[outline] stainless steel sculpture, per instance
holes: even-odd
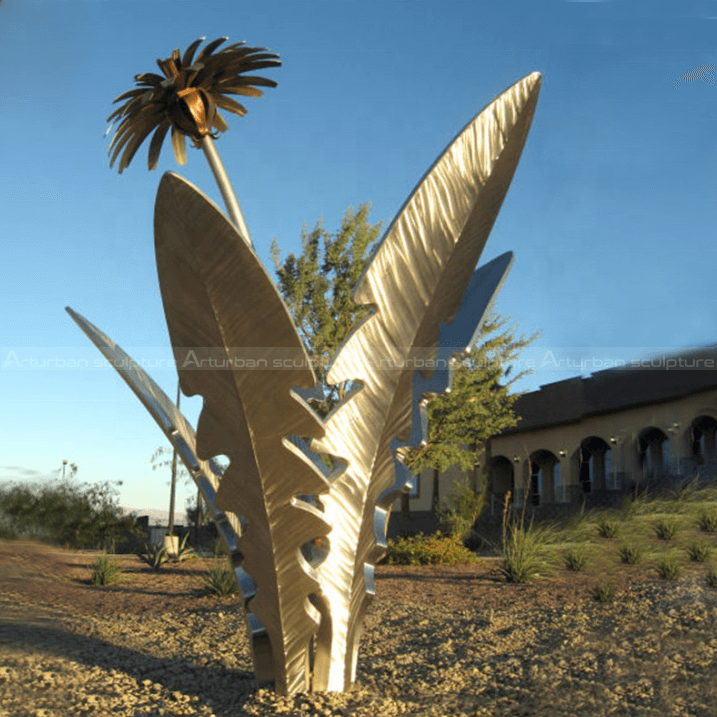
[[[510,267],[509,253],[474,271],[517,166],[535,110],[541,77],[534,72],[504,92],[467,125],[425,176],[389,228],[356,290],[354,301],[374,308],[335,356],[327,379],[330,384],[352,380],[358,387],[322,421],[303,399],[318,386],[300,338],[274,283],[235,224],[195,187],[171,172],[160,181],[155,210],[155,239],[160,288],[183,393],[205,398],[196,435],[160,389],[135,364],[116,367],[176,446],[223,527],[245,601],[257,683],[272,682],[283,695],[308,690],[344,690],[353,682],[363,620],[374,593],[373,569],[385,551],[386,523],[392,504],[411,478],[400,462],[402,447],[423,437],[421,409],[427,395],[445,390],[451,381],[446,359],[455,351],[465,350]],[[103,333],[68,309],[80,326],[108,357],[126,357]],[[211,466],[212,457],[223,454],[231,459],[223,477]],[[277,355],[301,359],[275,367]],[[334,468],[326,470],[318,456],[326,457]],[[252,364],[245,360],[251,348]]]

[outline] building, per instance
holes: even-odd
[[[499,512],[509,491],[513,506],[562,506],[609,503],[609,498],[645,485],[691,477],[698,473],[703,477],[717,477],[717,346],[677,355],[630,362],[632,365],[597,372],[586,378],[578,377],[541,386],[539,390],[522,395],[516,403],[515,414],[521,418],[517,426],[489,439],[481,468],[488,477],[491,512]],[[422,529],[429,527],[434,492],[432,471],[424,471],[409,502],[410,521]],[[444,498],[456,479],[469,479],[455,469],[438,477],[438,499]],[[401,504],[397,500],[392,532],[407,528],[405,510],[400,520]]]

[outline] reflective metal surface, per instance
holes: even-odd
[[[350,380],[360,385],[322,423],[304,400],[316,381],[294,324],[268,273],[226,216],[196,188],[170,172],[160,182],[155,209],[155,239],[161,292],[183,393],[205,397],[195,439],[184,427],[185,456],[196,454],[197,463],[223,453],[231,461],[218,487],[215,510],[246,516],[246,525],[235,550],[256,588],[256,596],[245,594],[258,683],[274,680],[277,691],[286,695],[305,690],[346,690],[355,678],[357,652],[364,616],[374,592],[373,565],[385,553],[385,528],[392,501],[404,486],[407,474],[396,473],[395,452],[399,444],[420,440],[422,394],[445,389],[451,377],[445,368],[432,373],[437,359],[467,346],[508,269],[513,255],[504,255],[473,273],[517,166],[535,110],[541,79],[535,72],[509,88],[467,125],[425,176],[390,227],[356,289],[355,300],[374,309],[337,353],[327,378],[331,385]],[[141,376],[130,372],[125,378],[165,431],[180,420]],[[286,352],[301,360],[275,365],[276,352]],[[306,447],[332,460],[330,471]],[[246,364],[247,350],[259,363]]]
[[[435,357],[441,325],[454,319],[515,171],[535,109],[541,77],[535,72],[514,85],[492,102],[462,131],[420,183],[390,227],[357,288],[354,301],[373,306],[374,311],[347,340],[329,371],[327,382],[360,381],[363,387],[326,417],[326,437],[312,442],[312,450],[340,457],[348,463],[345,472],[332,482],[330,494],[323,499],[328,520],[334,524],[330,554],[318,569],[323,592],[330,607],[332,632],[329,654],[321,659],[329,664],[321,683],[328,690],[344,690],[354,679],[362,623],[373,593],[373,566],[386,550],[375,534],[384,527],[386,506],[377,506],[378,499],[395,484],[394,458],[390,447],[395,438],[405,442],[411,435],[413,370],[383,370],[365,361],[376,345],[391,352],[394,365],[403,366],[413,349],[434,347],[423,356]]]
[[[297,496],[322,494],[329,489],[328,480],[287,436],[318,438],[324,432],[319,418],[293,388],[312,389],[316,380],[291,317],[265,268],[225,215],[198,190],[178,176],[167,172],[160,183],[155,208],[155,239],[160,286],[182,390],[187,395],[203,395],[204,404],[197,427],[197,455],[205,459],[222,453],[230,459],[217,493],[217,505],[224,510],[243,514],[248,524],[237,546],[244,557],[244,566],[257,585],[257,596],[248,606],[265,627],[273,650],[274,676],[278,692],[291,693],[309,688],[309,647],[319,623],[319,614],[308,596],[321,590],[313,566],[301,555],[300,547],[314,538],[326,538],[329,528],[320,510]],[[232,347],[246,347],[259,351],[256,361],[262,366],[262,346],[269,366],[273,366],[272,347],[292,349],[303,358],[303,365],[276,370],[244,368],[198,370],[185,367],[190,356],[193,366],[222,350],[227,361],[242,355]]]
[[[242,116],[246,115],[246,108],[228,95],[259,97],[264,93],[258,87],[276,87],[276,82],[267,78],[246,74],[264,68],[281,66],[279,57],[263,48],[247,47],[244,41],[218,49],[228,38],[212,40],[194,57],[205,37],[194,41],[182,55],[176,48],[170,57],[156,62],[163,75],[152,73],[142,73],[135,76],[136,87],[118,96],[113,103],[122,103],[108,118],[110,132],[115,122],[119,125],[109,147],[110,167],[119,158],[119,173],[128,166],[139,148],[152,133],[148,155],[149,170],[156,168],[164,138],[171,127],[172,144],[176,160],[182,166],[186,161],[186,135],[196,144],[204,137],[216,136],[228,128],[217,108]]]
[[[256,586],[242,565],[243,557],[238,548],[239,539],[242,533],[243,517],[231,512],[225,512],[217,508],[216,497],[223,470],[214,460],[203,461],[196,456],[195,432],[174,403],[140,366],[110,338],[85,318],[67,306],[67,312],[107,359],[139,399],[173,445],[177,448],[178,454],[197,486],[224,542],[244,600],[245,608],[256,593]],[[262,646],[265,632],[256,618],[250,633],[253,642]],[[273,668],[269,664],[269,668],[257,673],[257,679],[267,683],[273,681]],[[261,648],[253,645],[254,651]]]
[[[427,408],[430,397],[443,393],[452,387],[453,373],[450,360],[454,353],[469,349],[484,317],[502,286],[512,265],[514,256],[512,252],[507,252],[483,266],[474,273],[456,318],[452,323],[441,326],[436,355],[436,368],[428,379],[419,371],[414,371],[413,378],[411,425],[411,436],[406,444],[394,438],[391,445],[395,458],[396,479],[394,487],[386,491],[378,500],[375,525],[377,544],[383,548],[387,547],[385,543],[388,519],[392,505],[413,481],[413,475],[400,460],[404,449],[419,446],[427,440],[428,423]]]

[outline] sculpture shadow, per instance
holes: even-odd
[[[28,623],[2,617],[0,621],[0,652],[8,643],[55,657],[73,660],[89,668],[98,667],[106,671],[115,670],[135,679],[140,683],[145,680],[160,684],[170,693],[176,691],[192,697],[197,696],[200,704],[209,706],[213,712],[220,714],[240,714],[242,705],[249,700],[256,690],[253,673],[215,665],[199,666],[187,659],[177,656],[157,657],[132,649],[109,643],[95,637],[79,635],[54,626],[48,618],[30,618]],[[232,689],[217,689],[217,684],[230,684]],[[170,662],[173,669],[168,669]]]

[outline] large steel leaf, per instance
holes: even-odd
[[[197,453],[201,459],[224,453],[230,460],[217,494],[217,506],[247,516],[247,525],[239,543],[245,567],[257,585],[257,595],[249,606],[266,629],[273,658],[273,668],[257,673],[273,675],[278,692],[288,694],[309,688],[309,648],[319,623],[319,614],[308,598],[320,590],[314,566],[302,556],[301,547],[314,538],[327,536],[329,528],[320,510],[304,497],[324,493],[329,486],[321,472],[288,437],[318,438],[323,434],[321,422],[293,388],[312,389],[316,379],[287,309],[263,266],[220,210],[197,189],[177,175],[168,172],[160,182],[155,209],[155,239],[159,278],[166,316],[183,393],[205,397],[197,428]],[[255,664],[272,659],[268,653],[254,656]]]
[[[373,591],[373,564],[379,555],[374,526],[377,499],[393,486],[395,477],[392,441],[409,439],[411,424],[413,357],[426,361],[434,356],[441,325],[454,319],[509,186],[525,142],[537,101],[541,77],[535,72],[509,88],[471,121],[430,169],[393,222],[355,291],[355,302],[373,307],[373,312],[346,341],[327,375],[330,385],[352,380],[362,387],[337,407],[326,420],[326,436],[313,442],[311,449],[344,459],[347,469],[335,480],[323,501],[327,515],[335,521],[329,556],[318,568],[324,597],[330,613],[330,636],[318,645],[315,680],[327,689],[342,690],[354,680],[357,648],[365,612]]]

